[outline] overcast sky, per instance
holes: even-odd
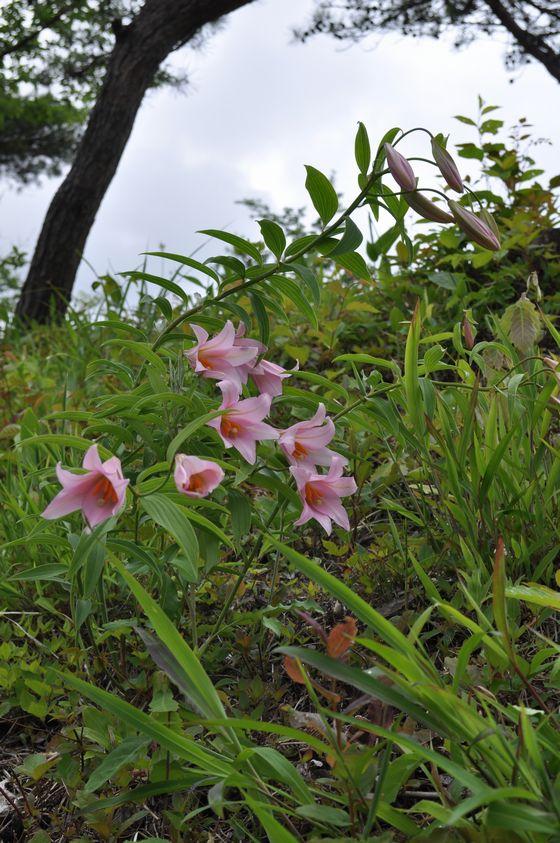
[[[391,126],[411,127],[423,124],[433,131],[451,132],[453,141],[471,140],[470,130],[453,119],[454,114],[474,114],[479,92],[488,103],[502,105],[502,117],[509,122],[526,115],[538,135],[554,142],[534,150],[539,163],[552,175],[559,172],[560,87],[540,65],[532,64],[513,75],[502,66],[503,48],[499,41],[481,38],[464,51],[453,51],[450,42],[413,39],[390,35],[345,48],[323,35],[303,45],[292,42],[291,27],[303,23],[313,5],[312,0],[262,0],[230,15],[225,26],[197,53],[183,49],[173,60],[190,73],[190,86],[184,95],[167,89],[147,95],[117,173],[101,207],[84,255],[98,274],[136,267],[139,253],[162,243],[171,251],[188,254],[204,240],[195,230],[212,227],[225,228],[256,237],[259,231],[236,200],[251,196],[264,198],[275,209],[306,204],[304,164],[309,163],[328,173],[337,172],[337,187],[351,198],[356,188],[353,143],[357,120],[366,123],[373,144]],[[58,180],[44,180],[42,184],[18,192],[4,184],[0,189],[0,249],[3,253],[13,243],[30,252]],[[94,279],[92,270],[83,265],[79,277],[79,289],[86,290]],[[423,142],[420,134],[417,141],[406,148],[413,155]]]

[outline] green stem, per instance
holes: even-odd
[[[259,536],[247,558],[240,573],[234,585],[231,589],[221,610],[211,633],[198,650],[199,658],[210,643],[218,635],[223,621],[230,609],[251,565],[261,548],[266,534],[269,528],[273,522],[280,509],[286,506],[286,501],[278,501],[266,522]]]

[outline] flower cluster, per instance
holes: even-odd
[[[498,228],[491,214],[483,208],[478,215],[457,202],[447,199],[450,214],[421,193],[418,187],[417,180],[409,160],[390,144],[385,142],[384,148],[389,171],[402,190],[407,204],[422,217],[427,220],[441,223],[456,222],[469,239],[487,249],[497,251],[501,246]],[[457,166],[452,157],[436,137],[431,137],[431,146],[433,162],[438,168],[448,187],[458,193],[463,193],[465,188]]]
[[[294,525],[299,526],[314,518],[330,534],[333,521],[348,531],[350,522],[340,499],[357,491],[354,478],[342,476],[347,459],[328,448],[335,434],[334,422],[326,415],[325,405],[320,404],[313,418],[298,422],[284,430],[278,430],[263,420],[269,415],[273,398],[282,394],[283,381],[293,373],[262,357],[267,349],[259,341],[245,336],[244,324],[236,329],[229,319],[222,330],[212,339],[202,327],[191,324],[197,343],[185,353],[190,365],[202,377],[217,380],[222,397],[218,415],[206,423],[216,430],[226,448],[235,448],[248,463],[255,464],[257,442],[275,440],[288,461],[302,504],[302,513]],[[120,511],[124,505],[127,481],[123,478],[120,461],[114,456],[103,464],[94,444],[86,453],[83,464],[86,474],[75,475],[57,466],[57,476],[63,488],[43,513],[44,518],[56,518],[81,509],[89,526],[93,527]],[[224,471],[216,462],[193,455],[176,454],[174,479],[177,490],[192,498],[202,498],[214,491],[224,478]],[[253,397],[241,397],[250,378],[259,394]],[[318,467],[328,468],[327,473],[318,473]]]

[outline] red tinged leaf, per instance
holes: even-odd
[[[283,664],[284,664],[284,668],[290,679],[294,682],[300,684],[305,684],[305,678],[302,670],[295,659],[289,656],[285,656]]]
[[[327,652],[329,656],[340,660],[351,647],[357,634],[357,625],[354,618],[347,616],[342,623],[336,625],[329,634],[327,642]]]

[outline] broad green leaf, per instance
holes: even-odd
[[[199,556],[198,541],[184,508],[176,504],[163,494],[153,494],[141,498],[141,505],[150,518],[169,532],[179,545],[184,555],[192,564],[197,565]]]
[[[258,221],[262,236],[265,243],[268,248],[275,256],[279,260],[283,253],[286,247],[286,238],[283,229],[276,222],[269,220],[263,219]]]
[[[204,234],[227,243],[235,248],[239,253],[248,255],[258,263],[262,263],[262,257],[258,248],[253,244],[243,238],[225,231],[213,229],[199,230],[199,233]]]
[[[120,273],[124,276],[136,280],[142,280],[160,287],[172,293],[181,299],[185,303],[189,303],[189,296],[184,289],[174,282],[168,279],[153,275],[148,273],[137,271],[131,271]]]
[[[507,598],[524,601],[533,604],[545,607],[556,611],[560,611],[560,592],[556,591],[545,586],[535,583],[530,583],[526,585],[518,585],[507,587],[505,593]]]
[[[160,606],[116,557],[112,557],[112,563],[125,580],[152,624],[158,638],[171,654],[182,672],[182,680],[188,689],[188,693],[199,711],[207,718],[225,718],[225,711],[220,698],[213,684],[198,658]]]
[[[307,175],[305,185],[313,204],[323,223],[325,225],[332,219],[338,208],[338,196],[336,191],[327,177],[317,169],[309,165],[306,165]]]
[[[136,737],[132,736],[124,739],[108,754],[94,770],[84,787],[85,793],[92,793],[103,785],[110,779],[124,766],[133,762],[148,745],[148,740],[144,737]]]
[[[365,125],[361,122],[359,122],[355,140],[355,158],[360,172],[365,176],[368,172],[371,160],[371,149],[368,134]]]
[[[177,453],[186,440],[209,421],[223,413],[219,410],[213,410],[196,418],[184,427],[173,439],[167,448],[166,457],[167,461],[171,463]]]
[[[68,576],[68,566],[63,564],[47,563],[11,575],[8,579],[11,581],[64,581]]]

